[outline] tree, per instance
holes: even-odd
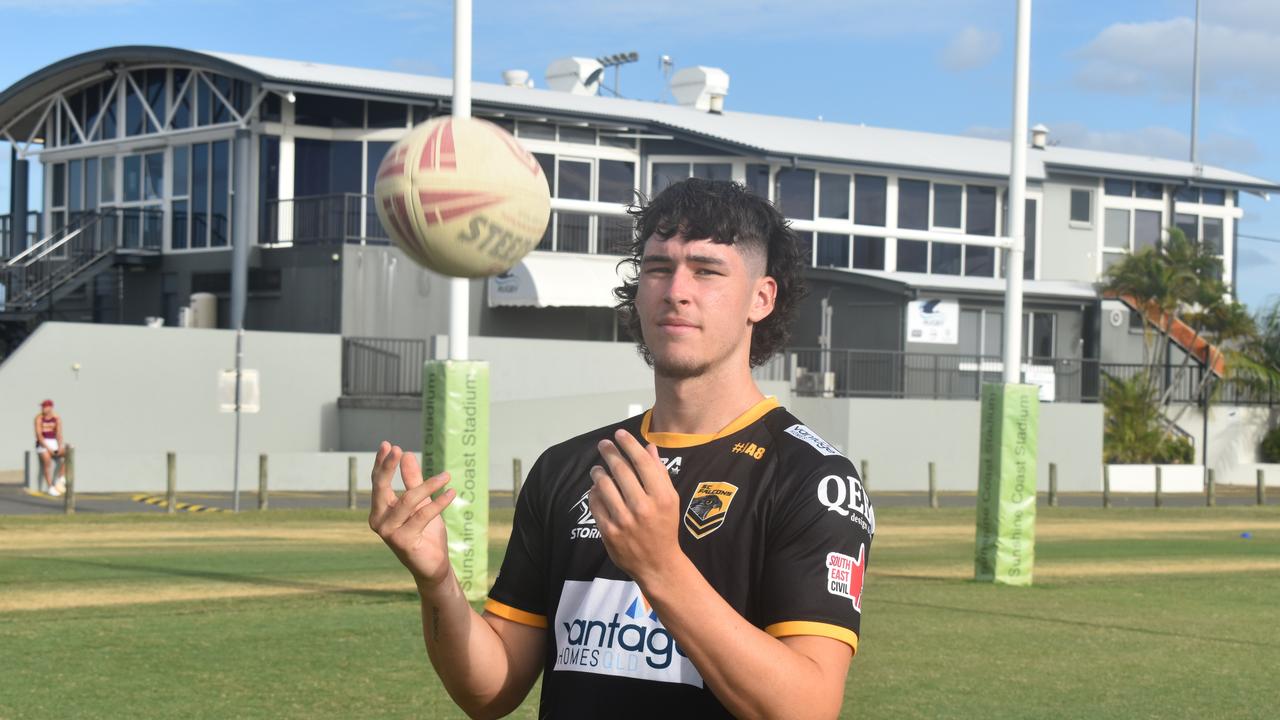
[[[1103,396],[1108,411],[1107,433],[1110,443],[1108,457],[1138,457],[1150,454],[1145,448],[1156,448],[1157,455],[1183,455],[1183,450],[1169,445],[1177,439],[1169,430],[1187,406],[1180,408],[1172,421],[1165,414],[1177,389],[1193,379],[1193,354],[1204,369],[1194,381],[1192,396],[1201,400],[1207,409],[1216,376],[1212,368],[1240,365],[1236,352],[1224,353],[1223,347],[1247,346],[1256,333],[1254,323],[1242,305],[1230,297],[1228,288],[1222,280],[1221,262],[1203,244],[1192,242],[1178,228],[1170,228],[1168,240],[1159,248],[1146,248],[1125,258],[1109,269],[1099,287],[1105,295],[1126,298],[1142,310],[1144,354],[1141,372],[1126,380],[1109,377]],[[1164,371],[1171,357],[1175,334],[1181,334],[1185,351],[1176,367],[1170,368],[1167,381]],[[1157,458],[1140,462],[1161,461]]]

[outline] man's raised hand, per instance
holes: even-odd
[[[443,520],[438,517],[457,495],[453,489],[446,490],[433,500],[431,496],[442,489],[450,480],[448,473],[442,473],[424,481],[415,453],[406,453],[399,447],[383,441],[378,450],[372,474],[372,491],[369,524],[413,575],[420,588],[437,586],[450,576],[446,533]],[[406,491],[397,497],[391,485],[398,466]]]

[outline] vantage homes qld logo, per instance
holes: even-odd
[[[573,671],[685,684],[702,687],[703,680],[644,598],[637,583],[596,578],[592,581],[565,581],[555,618],[556,660],[554,671]]]

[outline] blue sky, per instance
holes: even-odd
[[[622,70],[623,95],[658,100],[665,92],[657,58],[669,54],[677,68],[697,64],[722,67],[732,76],[727,109],[956,134],[999,135],[1010,126],[1014,0],[646,0],[642,2],[571,0],[548,2],[475,2],[474,79],[497,83],[504,68],[524,68],[541,87],[543,69],[554,57],[638,51],[641,61]],[[162,44],[448,76],[452,72],[451,3],[443,0],[374,0],[340,3],[315,0],[0,0],[4,40],[0,45],[0,88],[58,59],[91,49],[118,44]],[[1044,123],[1063,145],[1183,158],[1189,146],[1191,42],[1195,0],[1127,0],[1123,2],[1040,0],[1034,2],[1030,121]],[[1201,40],[1202,82],[1199,141],[1202,161],[1280,182],[1280,3],[1275,0],[1214,0],[1204,3]],[[1240,298],[1253,307],[1280,295],[1280,201],[1244,196],[1245,219],[1239,232],[1276,240],[1240,239]],[[0,160],[0,213],[8,210],[8,149]]]

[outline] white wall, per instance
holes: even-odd
[[[34,448],[33,420],[43,399],[51,398],[63,419],[65,439],[84,453],[84,460],[102,452],[164,457],[164,453],[231,455],[234,445],[234,414],[219,412],[216,399],[218,370],[234,367],[235,335],[232,331],[45,322],[0,367],[0,469],[22,469],[25,451]],[[332,335],[264,332],[247,332],[244,343],[244,367],[260,371],[262,413],[242,416],[242,452],[255,456],[259,452],[311,452],[338,449],[337,399],[340,393],[340,337]]]

